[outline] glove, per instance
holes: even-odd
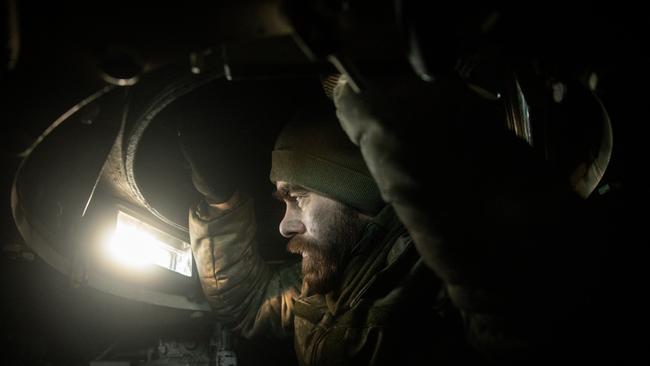
[[[201,193],[209,204],[216,204],[226,202],[236,193],[238,180],[238,174],[237,162],[232,157],[232,152],[236,147],[236,137],[226,129],[219,130],[219,125],[214,121],[207,121],[195,117],[181,122],[178,126],[178,132],[180,149],[191,170],[191,179],[196,190]]]
[[[359,94],[353,91],[345,76],[340,76],[332,92],[337,115],[342,128],[354,144],[359,145],[366,136],[387,132],[391,134],[400,134],[407,130],[413,136],[436,134],[427,138],[444,135],[441,140],[445,141],[450,133],[457,133],[458,123],[465,123],[465,119],[457,118],[459,105],[469,108],[476,104],[459,80],[451,79],[440,80],[433,85],[414,78],[387,77],[379,80],[374,80],[374,88]]]

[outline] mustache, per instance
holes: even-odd
[[[314,257],[325,257],[327,252],[327,251],[322,248],[314,242],[304,238],[298,237],[292,237],[287,244],[287,249],[290,253],[299,254],[306,253]]]

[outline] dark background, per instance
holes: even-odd
[[[96,72],[98,61],[111,46],[127,47],[155,64],[206,46],[245,36],[263,36],[273,31],[246,9],[221,2],[184,1],[179,3],[118,1],[54,2],[16,1],[19,11],[21,47],[18,62],[13,70],[2,70],[1,88],[0,205],[0,360],[3,364],[68,365],[86,364],[116,342],[135,348],[159,337],[204,334],[211,332],[209,318],[191,319],[190,313],[135,303],[87,289],[73,289],[66,278],[49,267],[25,246],[13,223],[9,201],[11,183],[20,160],[19,154],[59,115],[103,84]],[[603,297],[619,299],[628,314],[620,314],[621,321],[639,323],[625,329],[646,330],[647,309],[642,301],[648,285],[642,280],[647,264],[647,221],[646,189],[648,102],[647,26],[650,22],[646,13],[619,3],[582,5],[573,11],[557,6],[550,13],[566,13],[564,26],[539,32],[551,44],[559,45],[549,57],[577,63],[592,62],[601,75],[600,95],[610,114],[614,130],[614,153],[605,180],[611,190],[594,198],[603,208],[617,245],[610,257],[611,289]],[[256,348],[244,343],[241,364],[271,363],[291,354],[291,344],[266,346],[264,352],[276,352],[265,358],[247,352]],[[630,332],[618,337],[631,353],[647,346],[647,341]],[[551,6],[540,2],[537,7]],[[535,42],[524,38],[521,42]]]

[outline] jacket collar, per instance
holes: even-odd
[[[307,286],[304,282],[301,295],[296,301],[302,304],[298,308],[310,307],[309,313],[317,312],[308,316],[313,319],[321,317],[327,312],[333,317],[342,313],[354,305],[372,286],[378,274],[386,270],[412,246],[409,242],[399,241],[398,237],[406,235],[406,230],[399,221],[392,207],[388,204],[367,225],[361,239],[353,248],[351,257],[342,277],[341,285],[337,290],[324,295],[317,294],[311,295]]]

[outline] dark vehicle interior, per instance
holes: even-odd
[[[371,89],[377,76],[409,73],[430,81],[450,68],[465,74],[485,93],[497,96],[513,91],[500,81],[502,60],[507,59],[519,78],[513,95],[521,95],[519,112],[529,116],[534,130],[543,113],[549,133],[541,139],[554,163],[571,173],[585,148],[593,155],[593,141],[610,146],[585,195],[603,214],[604,227],[594,227],[615,239],[608,251],[608,276],[602,298],[617,319],[613,347],[621,351],[620,365],[647,357],[646,310],[644,302],[647,251],[644,177],[648,94],[648,13],[619,4],[581,4],[572,9],[557,1],[514,6],[484,4],[473,9],[451,4],[426,5],[413,1],[280,1],[276,0],[155,2],[151,1],[40,2],[19,0],[0,0],[3,49],[0,77],[2,128],[1,237],[0,364],[9,365],[216,365],[215,352],[225,347],[232,348],[240,365],[295,365],[292,340],[231,338],[214,320],[205,301],[188,246],[188,209],[199,200],[179,143],[179,131],[187,128],[215,139],[214,150],[205,152],[233,159],[246,177],[243,190],[255,199],[261,255],[272,265],[300,259],[285,251],[286,241],[276,229],[284,208],[271,197],[274,187],[269,180],[270,152],[281,126],[291,118],[296,106],[330,91],[328,76],[345,73],[358,90]],[[175,264],[140,271],[108,259],[107,238],[119,222],[134,222],[177,244],[163,254]],[[595,138],[581,134],[594,128],[579,124],[592,111],[580,99],[561,104],[565,90],[576,84],[594,94],[606,109],[608,134],[598,125]],[[511,128],[526,139],[526,128],[515,115]]]

